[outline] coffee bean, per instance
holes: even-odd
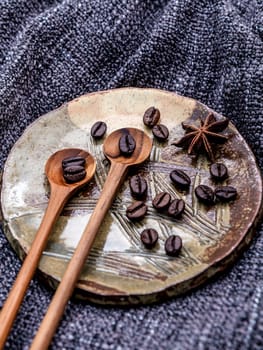
[[[91,136],[96,139],[102,138],[106,132],[107,128],[106,122],[98,121],[92,126],[91,131]]]
[[[75,173],[64,173],[63,176],[66,181],[66,182],[70,183],[74,183],[80,181],[85,178],[86,174],[86,170],[83,168],[82,168],[83,170],[79,172]]]
[[[179,253],[182,247],[182,239],[178,236],[176,235],[172,235],[166,240],[165,245],[165,250],[167,255],[172,256],[177,256]]]
[[[141,201],[137,201],[135,202],[127,208],[126,213],[127,217],[131,220],[136,221],[140,220],[146,215],[147,211],[147,205],[143,202]]]
[[[151,228],[150,228],[142,231],[141,235],[140,235],[142,243],[143,243],[146,248],[152,248],[157,242],[158,238],[158,234],[156,230]]]
[[[71,183],[77,182],[85,178],[86,174],[86,171],[84,166],[78,164],[83,164],[83,160],[84,158],[84,165],[85,163],[85,158],[79,157],[71,157],[63,160],[62,163],[63,172],[63,176],[66,181],[66,182]]]
[[[170,204],[168,210],[168,214],[173,217],[176,218],[181,216],[185,208],[185,202],[181,199],[174,199]]]
[[[157,124],[160,118],[160,112],[157,108],[153,107],[149,107],[145,112],[143,118],[143,122],[146,126],[151,127],[152,127]]]
[[[129,156],[134,152],[136,145],[135,139],[129,133],[122,135],[119,141],[119,148],[121,153],[125,156]]]
[[[195,193],[198,199],[202,202],[209,205],[214,203],[214,194],[213,190],[209,187],[205,185],[200,185],[195,188]]]
[[[62,167],[63,169],[68,166],[71,166],[76,165],[84,167],[86,162],[85,158],[84,158],[80,156],[75,156],[77,157],[68,157],[62,160]]]
[[[133,197],[138,198],[142,198],[146,195],[147,189],[147,183],[145,179],[139,175],[135,175],[131,177],[129,181],[130,190]]]
[[[225,202],[232,200],[234,200],[237,196],[237,191],[234,187],[230,186],[217,186],[215,190],[215,195],[218,200]]]
[[[170,178],[175,185],[179,188],[184,189],[188,188],[190,186],[191,180],[189,176],[183,171],[179,169],[174,169],[170,174]]]
[[[162,210],[166,209],[169,205],[171,200],[171,197],[169,193],[165,192],[160,192],[162,193],[157,194],[153,200],[152,203],[155,209],[158,210]]]
[[[169,136],[169,132],[168,128],[164,125],[162,124],[158,124],[153,127],[152,132],[154,136],[158,141],[162,142],[166,140]]]
[[[64,174],[74,174],[82,172],[82,171],[86,169],[82,166],[78,165],[71,165],[64,168]]]
[[[226,166],[222,163],[212,163],[210,167],[210,173],[212,177],[216,180],[221,181],[227,178],[228,176],[228,171]]]

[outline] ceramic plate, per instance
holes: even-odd
[[[107,134],[122,127],[134,127],[142,129],[152,137],[151,130],[144,126],[142,119],[145,110],[152,105],[161,111],[161,122],[170,129],[169,141],[163,144],[154,141],[150,160],[133,170],[128,176],[102,225],[78,282],[76,293],[78,297],[100,303],[117,304],[133,304],[153,302],[185,292],[197,286],[232,263],[238,254],[251,240],[254,226],[260,214],[262,191],[261,177],[251,150],[231,122],[226,132],[229,138],[226,144],[216,147],[216,160],[222,162],[228,167],[229,177],[224,183],[236,187],[239,198],[227,204],[218,204],[208,207],[198,202],[193,189],[200,184],[207,184],[213,188],[216,186],[209,174],[209,162],[206,156],[191,157],[183,150],[171,144],[184,135],[181,122],[186,120],[190,123],[198,123],[198,119],[207,115],[211,110],[197,101],[168,92],[154,89],[123,88],[84,95],[41,117],[29,126],[14,146],[7,160],[4,171],[1,199],[5,233],[21,259],[27,254],[48,202],[49,186],[44,173],[45,164],[50,155],[63,148],[74,147],[87,150],[97,159],[97,170],[94,180],[67,204],[55,226],[39,266],[40,275],[50,285],[55,288],[60,280],[99,196],[109,169],[109,164],[102,152],[103,141],[94,141],[90,135],[90,128],[96,120],[106,121],[108,127]],[[144,220],[137,223],[130,222],[125,215],[126,207],[133,202],[128,185],[128,177],[135,173],[141,174],[148,181],[148,214]],[[181,219],[172,219],[155,211],[151,203],[153,197],[160,191],[167,191],[175,198],[185,199],[186,209]],[[191,185],[189,191],[183,192],[176,189],[170,180],[169,173],[176,168],[184,170],[191,177]],[[170,257],[165,254],[164,242],[172,233],[181,236],[184,246],[178,257]],[[140,232],[147,227],[154,227],[159,232],[159,241],[155,248],[151,250],[144,248],[140,240]],[[214,112],[217,118],[223,117]]]

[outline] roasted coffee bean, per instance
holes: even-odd
[[[125,156],[129,156],[134,152],[136,145],[135,138],[134,140],[133,136],[128,133],[126,134],[122,135],[119,141],[119,148],[121,153]]]
[[[157,194],[153,200],[152,202],[153,206],[156,210],[162,210],[166,209],[169,205],[171,200],[171,197],[169,193],[165,192],[160,192],[162,193]]]
[[[210,167],[210,173],[212,177],[216,180],[221,181],[227,178],[228,176],[228,171],[226,166],[222,163],[212,163]]]
[[[165,250],[167,255],[172,256],[177,256],[179,253],[182,247],[182,239],[178,236],[176,235],[172,235],[166,240],[165,245]]]
[[[154,247],[154,246],[157,242],[158,238],[158,234],[156,230],[151,228],[150,228],[142,231],[141,235],[140,235],[142,243],[143,243],[146,248],[150,248]]]
[[[170,178],[174,184],[178,187],[182,189],[185,189],[189,187],[191,182],[191,180],[189,176],[183,171],[179,169],[174,169],[170,174]]]
[[[147,189],[147,183],[145,179],[139,175],[135,175],[131,177],[129,181],[130,190],[133,197],[138,198],[142,198],[146,195]]]
[[[147,205],[143,202],[141,201],[137,201],[135,202],[127,208],[126,213],[127,217],[131,220],[136,221],[140,220],[146,215],[147,211]]]
[[[152,132],[154,136],[158,141],[162,142],[166,140],[169,136],[169,132],[168,128],[164,125],[162,124],[158,124],[153,127]]]
[[[107,128],[107,126],[105,122],[99,121],[92,126],[91,131],[91,136],[96,139],[101,138],[103,137],[106,132]]]
[[[145,112],[143,118],[143,122],[146,126],[151,127],[152,127],[157,124],[160,118],[160,112],[157,108],[153,107],[149,107]]]
[[[77,182],[83,179],[86,175],[86,171],[84,166],[80,165],[76,165],[77,163],[76,161],[75,163],[70,160],[65,162],[64,161],[63,176],[66,181],[66,182],[71,183]],[[62,163],[62,168],[63,166],[63,161]]]
[[[185,202],[181,199],[174,199],[170,204],[168,210],[168,214],[173,217],[176,218],[181,216],[184,211],[185,207]]]
[[[70,183],[74,183],[80,181],[84,179],[86,175],[86,170],[83,168],[82,168],[83,170],[79,172],[75,173],[71,173],[67,172],[63,174],[63,176],[66,181],[66,182]]]
[[[237,196],[237,191],[234,187],[230,186],[217,186],[215,190],[215,195],[218,200],[225,202],[232,200],[234,200]]]
[[[195,193],[198,199],[204,203],[209,205],[214,203],[214,194],[213,190],[209,187],[205,185],[200,185],[195,188]]]
[[[78,165],[71,165],[66,167],[65,167],[63,171],[65,175],[66,174],[74,174],[82,172],[82,171],[86,169],[82,166]]]
[[[63,169],[68,166],[72,166],[77,165],[75,166],[80,166],[84,167],[86,162],[85,158],[84,158],[80,156],[75,156],[77,157],[68,157],[62,160],[62,167]]]

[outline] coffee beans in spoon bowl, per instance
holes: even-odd
[[[63,176],[65,180],[69,183],[72,183],[80,181],[86,176],[86,171],[85,167],[86,161],[84,157],[76,156],[78,157],[68,157],[62,160]]]
[[[164,142],[155,141],[149,161],[135,169],[128,176],[111,208],[83,271],[75,293],[82,298],[105,304],[138,304],[163,300],[196,287],[234,262],[239,253],[253,237],[253,228],[260,215],[262,188],[260,173],[251,150],[230,120],[222,131],[212,131],[223,136],[224,142],[220,143],[209,140],[214,159],[210,159],[202,143],[198,150],[196,144],[192,149],[192,153],[188,155],[188,147],[179,147],[173,144],[187,135],[186,124],[199,128],[211,112],[217,121],[224,121],[226,117],[219,114],[195,100],[157,89],[121,88],[87,94],[42,117],[29,127],[11,153],[3,176],[2,205],[7,236],[13,241],[20,256],[26,255],[44,209],[48,193],[43,174],[43,164],[47,154],[61,148],[74,146],[88,150],[96,158],[97,166],[95,178],[64,210],[39,268],[47,283],[53,285],[61,279],[66,263],[87,220],[93,210],[108,172],[108,168],[102,152],[102,145],[105,135],[100,140],[91,136],[91,128],[98,121],[106,123],[108,135],[115,130],[129,127],[142,129],[153,140],[152,128],[144,124],[143,115],[148,108],[153,107],[159,110],[160,116],[157,124],[165,125],[169,131],[169,138]],[[195,188],[200,185],[209,186],[215,193],[217,186],[233,186],[237,192],[236,198],[227,202],[223,202],[214,197],[214,204],[204,204],[195,196]],[[162,192],[169,193],[172,201],[176,199],[185,201],[185,209],[178,219],[168,215],[168,207],[163,211],[156,210],[151,202],[157,194]],[[147,181],[147,194],[141,199],[132,197],[128,180],[135,174],[142,176]],[[149,208],[141,221],[130,221],[126,215],[126,208],[137,200],[143,201]],[[165,249],[165,240],[173,235],[179,236],[182,240],[182,248],[177,256],[167,256]],[[148,250],[141,241],[140,234],[145,229],[156,229],[159,237],[156,245]],[[170,179],[170,173],[175,169],[182,170],[191,180],[189,187],[182,189]],[[228,168],[228,177],[221,180],[214,180],[209,169],[212,163],[222,163]],[[132,156],[123,156],[127,162]]]

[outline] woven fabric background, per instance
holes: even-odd
[[[29,124],[39,116],[84,93],[123,86],[154,87],[170,90],[199,100],[231,119],[252,148],[262,170],[263,166],[263,106],[262,102],[263,76],[263,4],[261,0],[69,0],[0,0],[0,142],[1,146],[0,163],[1,169],[12,146]],[[205,349],[258,350],[263,348],[263,225],[261,224],[250,247],[232,268],[214,280],[188,294],[157,305],[125,308],[106,308],[86,303],[70,301],[61,324],[53,340],[51,349],[111,349],[172,350]],[[7,350],[27,349],[51,299],[52,292],[34,279],[31,284],[6,346]],[[1,230],[0,237],[0,306],[4,302],[21,264]]]

